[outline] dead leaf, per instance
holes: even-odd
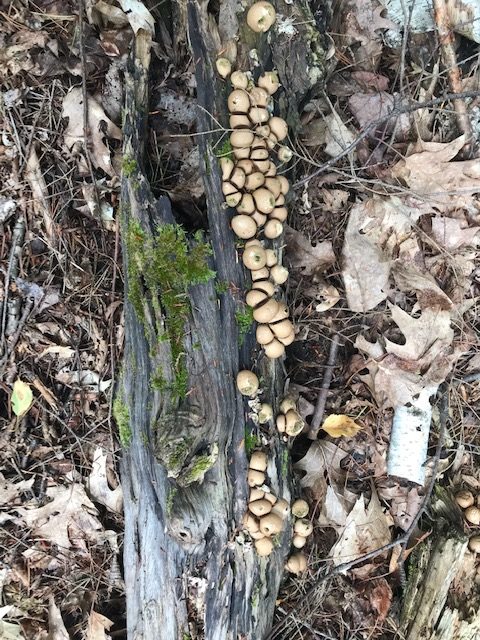
[[[458,249],[464,246],[476,246],[478,243],[478,235],[480,227],[469,227],[465,225],[465,222],[457,218],[448,218],[438,216],[432,219],[432,236],[440,245],[451,251]]]
[[[331,414],[324,421],[321,428],[334,438],[345,437],[354,437],[362,428],[351,418],[349,416],[336,414]]]
[[[155,21],[152,15],[141,0],[117,0],[125,13],[135,35],[141,30],[151,35],[153,35],[155,28]]]
[[[385,545],[391,541],[391,535],[388,520],[379,501],[377,494],[373,492],[369,505],[365,509],[364,497],[360,496],[348,516],[344,530],[335,544],[331,551],[331,556],[335,566],[358,559],[367,553]]]
[[[15,501],[22,493],[30,491],[33,485],[35,478],[32,478],[28,480],[24,480],[14,483],[8,480],[0,472],[0,507],[3,507]]]
[[[113,622],[106,617],[92,610],[89,615],[87,631],[86,640],[109,640],[110,636],[105,635],[107,630],[108,632],[113,624]]]
[[[70,637],[65,627],[60,610],[55,603],[53,596],[50,596],[49,600],[48,619],[49,631],[48,636],[48,640],[70,640]]]
[[[91,160],[95,167],[102,169],[105,173],[111,176],[115,175],[111,160],[111,152],[104,142],[105,137],[120,140],[122,136],[121,130],[108,118],[100,104],[89,95],[88,100],[88,125],[90,136],[89,144]],[[85,149],[84,122],[84,103],[82,90],[74,86],[65,97],[63,103],[62,117],[68,118],[68,124],[64,134],[64,142],[69,150],[79,152]],[[83,176],[89,171],[83,156],[80,160],[80,169]]]
[[[123,509],[123,493],[120,484],[114,489],[110,488],[107,478],[107,469],[106,471],[107,455],[103,454],[102,450],[99,446],[95,451],[92,466],[92,470],[88,479],[87,488],[93,500],[103,505],[109,510],[114,513],[121,514]]]
[[[385,619],[390,609],[393,595],[392,589],[384,577],[375,580],[375,584],[369,594],[369,600],[372,607],[377,614],[379,622],[383,622]]]
[[[43,217],[44,227],[49,240],[54,246],[56,239],[55,224],[53,220],[53,216],[50,205],[51,200],[35,147],[34,143],[30,148],[30,152],[27,161],[25,171],[25,177],[29,184],[32,193],[33,207],[37,215]]]
[[[335,262],[335,255],[333,251],[332,243],[328,241],[321,242],[313,246],[307,238],[301,233],[285,225],[287,250],[287,258],[291,268],[299,270],[303,276],[309,276],[323,272]]]
[[[339,529],[343,530],[349,513],[352,507],[352,503],[350,502],[333,487],[334,486],[329,485],[326,490],[325,499],[318,517],[317,522],[320,527],[330,527],[339,530]]]
[[[421,309],[426,309],[436,307],[445,310],[452,310],[453,304],[449,297],[440,289],[432,275],[425,270],[423,273],[413,265],[403,264],[399,258],[393,265],[392,272],[397,288],[401,291],[410,292],[414,291],[417,296],[418,304]]]
[[[19,379],[17,379],[13,385],[11,400],[12,410],[17,417],[21,417],[29,411],[33,401],[33,394],[30,386],[26,383]]]
[[[326,128],[325,133],[325,152],[330,156],[335,157],[341,153],[352,144],[355,138],[354,134],[343,122],[338,114],[334,110],[332,113],[325,117],[325,124]],[[352,158],[356,153],[352,150]]]

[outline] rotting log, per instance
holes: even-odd
[[[164,240],[162,231],[175,222],[175,213],[167,197],[154,198],[142,168],[147,121],[150,36],[139,30],[127,70],[123,168],[121,192],[121,220],[125,273],[125,350],[123,370],[115,403],[115,413],[125,445],[121,468],[125,505],[125,532],[124,553],[128,638],[180,640],[202,638],[213,640],[262,639],[269,629],[292,533],[288,525],[278,538],[274,552],[266,559],[259,558],[240,530],[247,499],[245,435],[253,426],[248,417],[248,405],[236,391],[235,380],[239,368],[251,368],[255,352],[251,335],[239,350],[235,295],[245,289],[244,273],[238,258],[228,213],[223,207],[218,159],[215,150],[219,135],[198,135],[208,221],[204,240],[209,241],[214,252],[208,260],[218,283],[230,283],[230,290],[221,292],[213,278],[188,288],[189,310],[183,321],[182,348],[172,343],[166,299],[153,270]],[[276,37],[248,35],[247,47],[239,46],[238,68],[246,68],[249,48],[256,44],[258,62],[269,70],[275,63],[285,90],[282,109],[294,124],[299,104],[318,78],[320,59],[319,37],[305,1],[294,6],[277,1],[277,10],[299,23],[294,39],[284,34]],[[220,2],[219,27],[208,12],[208,2],[187,2],[187,20],[197,82],[198,132],[212,129],[212,116],[226,124],[226,88],[216,75],[214,65],[219,43],[235,36],[237,2]],[[289,499],[291,487],[288,471],[288,453],[272,425],[266,439],[269,458],[268,477],[274,494]],[[274,404],[283,387],[282,365],[259,359],[254,364],[262,379],[263,399]],[[201,240],[182,236],[192,255]],[[186,383],[187,394],[179,392],[180,383]]]

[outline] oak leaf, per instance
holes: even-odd
[[[330,414],[325,420],[322,425],[322,429],[328,433],[332,438],[347,437],[353,437],[362,429],[353,419],[346,415],[336,414]]]

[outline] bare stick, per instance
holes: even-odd
[[[322,422],[326,404],[327,397],[333,375],[338,348],[340,344],[340,338],[338,334],[336,334],[331,342],[329,356],[320,392],[318,396],[314,413],[308,434],[309,439],[313,440],[317,439],[319,429]]]

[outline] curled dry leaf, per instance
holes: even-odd
[[[109,630],[114,623],[106,617],[92,610],[89,616],[87,629],[86,640],[107,640],[111,637],[106,635],[106,631],[110,631]]]
[[[48,617],[49,631],[49,637],[53,640],[70,640],[70,637],[65,627],[59,607],[55,603],[53,596],[50,596],[49,601]]]
[[[299,270],[303,276],[309,276],[323,272],[335,262],[335,255],[333,251],[332,243],[328,241],[321,242],[313,246],[307,238],[301,233],[285,225],[285,229],[287,246],[287,258],[291,268]]]
[[[322,429],[327,432],[330,436],[335,438],[344,437],[354,437],[362,428],[351,418],[349,416],[336,414],[332,414],[327,417],[322,425]]]
[[[394,97],[390,94],[383,91],[375,93],[356,93],[349,98],[348,103],[349,107],[362,129],[374,122],[385,117],[394,109],[395,105]],[[382,123],[379,127],[381,131],[391,132],[395,129],[395,135],[396,139],[403,139],[409,133],[411,128],[408,114],[402,114],[399,118],[391,118],[390,122]],[[373,128],[369,137],[375,138],[378,136]]]
[[[95,451],[92,466],[92,470],[88,479],[87,488],[93,500],[103,505],[109,510],[114,513],[121,514],[123,506],[123,493],[120,484],[114,489],[110,488],[107,478],[107,455],[103,454],[102,450],[99,446]]]
[[[14,483],[7,479],[0,472],[0,507],[3,507],[15,501],[20,495],[22,493],[30,490],[35,480],[34,476],[28,480],[24,480]]]
[[[326,127],[325,132],[325,152],[329,155],[333,157],[337,156],[353,143],[355,136],[353,132],[345,125],[338,114],[334,111],[325,118],[325,123]],[[352,149],[352,155],[355,153]]]
[[[465,246],[476,246],[478,243],[478,236],[480,228],[476,226],[472,227],[468,227],[465,221],[458,218],[450,218],[438,216],[432,219],[432,236],[439,244],[448,250],[453,251]]]

